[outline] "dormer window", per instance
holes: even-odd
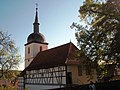
[[[30,47],[28,47],[28,54],[30,54]]]
[[[42,51],[42,46],[40,46],[40,51]]]

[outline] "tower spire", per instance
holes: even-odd
[[[38,4],[36,2],[36,11],[35,20],[33,24],[34,26],[34,33],[39,33],[39,29],[38,16]]]

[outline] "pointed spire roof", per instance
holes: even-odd
[[[27,39],[27,44],[26,45],[30,43],[35,42],[40,43],[47,44],[49,43],[46,43],[44,35],[39,32],[39,28],[38,15],[38,6],[37,8],[38,5],[36,3],[36,11],[35,20],[33,24],[33,33],[30,34]]]
[[[35,22],[33,23],[38,23],[38,8],[36,6],[36,11]]]
[[[38,8],[36,6],[36,11],[35,20],[33,24],[34,26],[34,33],[39,33],[39,29],[38,16]]]

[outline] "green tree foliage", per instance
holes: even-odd
[[[20,59],[20,55],[18,54],[18,50],[14,42],[11,38],[12,37],[5,32],[1,31],[0,32],[0,78],[1,78],[5,75],[11,70],[13,69],[17,69],[17,68],[19,64]]]
[[[96,62],[96,64],[100,61],[104,60],[107,64],[110,63],[114,64],[116,68],[116,65],[119,65],[120,61],[120,0],[85,0],[85,1],[81,7],[80,7],[79,11],[80,15],[79,14],[80,20],[80,21],[85,23],[84,27],[83,24],[73,23],[71,27],[71,28],[75,28],[76,33],[75,34],[76,38],[78,42],[78,45],[80,48],[85,54],[92,62]]]

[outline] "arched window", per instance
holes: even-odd
[[[30,52],[30,47],[28,47],[28,55]]]
[[[42,46],[40,46],[40,51],[42,51]]]

